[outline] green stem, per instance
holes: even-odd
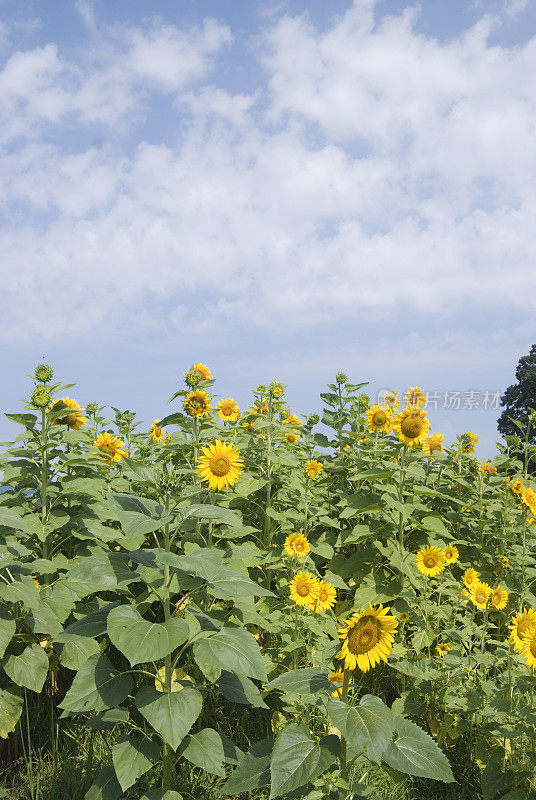
[[[164,740],[162,755],[162,787],[164,791],[169,791],[171,787],[172,770],[173,768],[171,747]],[[171,614],[170,591],[170,569],[168,564],[164,565],[164,589],[163,608],[165,621],[169,621]],[[165,658],[164,687],[165,692],[171,692],[172,680],[172,665],[171,652]],[[164,548],[166,552],[170,552],[170,539],[169,522],[164,525]],[[165,515],[169,517],[170,503],[169,494],[166,494],[165,501]]]
[[[41,435],[42,457],[41,480],[41,520],[43,532],[43,542],[42,551],[44,560],[49,558],[49,543],[46,534],[47,506],[48,470],[47,454],[48,444],[48,435],[46,411],[43,407],[42,412],[42,424]]]
[[[405,463],[407,448],[404,444],[401,454],[400,459],[399,485],[398,490],[398,500],[401,505],[403,502],[403,495],[405,479]],[[401,553],[403,552],[404,544],[404,519],[403,512],[401,509],[399,512],[398,533],[398,537]]]
[[[341,737],[341,750],[340,757],[341,777],[346,780],[350,766],[347,762],[347,745],[345,737]],[[343,702],[347,702],[349,684],[351,675],[349,670],[345,668],[344,674],[341,698]]]

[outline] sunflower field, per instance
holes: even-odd
[[[50,365],[37,365],[25,409],[7,415],[21,432],[0,454],[0,797],[37,800],[213,800],[217,798],[322,800],[445,798],[512,800],[536,798],[536,711],[534,704],[536,657],[536,494],[531,477],[530,431],[519,425],[519,436],[508,438],[491,462],[475,458],[477,437],[468,430],[450,445],[432,428],[420,387],[384,393],[377,405],[341,372],[322,394],[323,416],[298,414],[286,405],[285,388],[279,381],[255,388],[249,409],[218,395],[209,367],[194,363],[169,402],[170,413],[146,429],[132,412],[76,401],[66,394],[73,386],[56,382]]]

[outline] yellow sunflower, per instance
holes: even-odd
[[[370,431],[377,432],[389,433],[392,426],[392,416],[391,412],[381,407],[377,403],[368,409],[366,413],[367,424]]]
[[[523,486],[522,480],[520,479],[516,479],[510,483],[510,488],[513,493],[519,496],[521,493]]]
[[[218,413],[220,419],[224,421],[235,422],[239,419],[239,408],[236,402],[232,398],[228,398],[220,401],[216,406]]]
[[[404,444],[411,446],[422,445],[427,438],[429,429],[429,421],[425,412],[416,406],[411,406],[406,408],[395,417],[392,425],[393,431],[399,440]]]
[[[290,583],[290,598],[299,606],[304,606],[313,610],[318,597],[319,587],[319,581],[310,572],[299,572]]]
[[[333,686],[337,688],[332,692],[332,696],[336,698],[342,696],[342,690],[344,679],[344,671],[338,671],[328,675],[328,679]]]
[[[463,578],[465,586],[469,589],[476,583],[479,581],[479,574],[474,568],[470,568],[465,571]]]
[[[193,390],[188,394],[183,402],[183,407],[187,414],[193,417],[201,418],[209,412],[210,408],[210,400],[207,394],[204,390]]]
[[[522,486],[520,494],[522,501],[529,509],[533,515],[536,515],[536,493],[530,487]]]
[[[486,474],[495,474],[497,473],[497,469],[496,467],[491,465],[491,462],[487,461],[484,461],[480,467],[481,473]]]
[[[305,468],[305,472],[308,478],[312,479],[316,479],[321,473],[323,469],[323,465],[318,461],[313,459],[309,459],[306,463]]]
[[[498,610],[503,610],[506,606],[508,602],[508,593],[503,587],[499,585],[492,591],[491,598],[491,602],[494,607]]]
[[[536,669],[536,633],[532,633],[524,639],[521,652],[525,659],[528,667],[534,670]]]
[[[310,544],[307,538],[303,534],[295,532],[285,538],[284,548],[287,554],[291,557],[303,558],[307,556],[310,550]]]
[[[492,591],[490,586],[486,582],[477,581],[469,588],[470,600],[475,606],[481,610],[485,610]]]
[[[408,613],[406,612],[401,612],[400,615],[400,620],[402,623],[406,623],[408,621],[410,617]]]
[[[479,442],[479,438],[468,429],[461,437],[462,452],[468,454],[475,454],[476,446]]]
[[[357,666],[361,671],[366,672],[382,660],[387,662],[387,657],[391,652],[398,621],[394,616],[388,614],[390,608],[382,605],[375,607],[369,603],[369,607],[356,614],[346,621],[345,625],[338,631],[342,644],[341,650],[336,657],[343,660],[345,669],[354,670]]]
[[[94,443],[95,448],[99,451],[99,455],[103,458],[104,462],[107,466],[111,466],[115,463],[121,461],[122,457],[128,455],[127,451],[123,450],[124,442],[117,437],[107,432],[98,435]]]
[[[451,649],[451,646],[447,643],[438,643],[435,648],[440,657],[444,657]]]
[[[468,601],[470,596],[469,592],[467,588],[463,587],[461,590],[460,595],[461,599],[466,605]]]
[[[326,581],[319,581],[318,598],[317,598],[315,610],[318,611],[323,611],[330,610],[336,602],[336,588]]]
[[[379,398],[379,405],[384,409],[392,412],[397,410],[400,404],[400,400],[399,396],[397,392],[393,390],[389,391],[384,391],[380,393]]]
[[[243,467],[243,462],[238,451],[230,443],[224,443],[217,439],[214,443],[202,448],[203,455],[198,457],[197,472],[203,481],[207,481],[210,489],[221,490],[236,483]]]
[[[417,566],[420,572],[427,577],[434,577],[442,572],[445,567],[445,557],[444,553],[440,548],[432,546],[428,546],[423,548],[417,553],[416,558]]]
[[[161,442],[164,438],[165,434],[163,429],[157,425],[161,420],[156,418],[151,426],[149,433],[153,441],[157,442]]]
[[[424,392],[420,387],[416,386],[417,387],[412,387],[406,392],[405,396],[406,406],[409,407],[413,407],[419,409],[423,406],[426,401],[426,396]]]
[[[459,557],[459,552],[456,546],[449,544],[443,550],[444,555],[446,564],[453,564],[457,562]]]
[[[426,454],[431,456],[435,452],[445,452],[442,445],[445,437],[441,434],[435,433],[427,437],[425,441],[422,444],[422,449]]]
[[[290,444],[294,444],[299,441],[300,437],[300,433],[297,431],[292,430],[287,432],[285,436],[286,442]]]
[[[503,568],[507,568],[509,564],[508,558],[504,556],[500,556],[499,559]]]
[[[513,617],[512,624],[508,626],[511,632],[510,636],[510,640],[514,645],[517,652],[522,652],[524,641],[528,638],[536,635],[536,611],[530,608],[518,613]]]
[[[81,407],[77,401],[68,397],[64,397],[54,401],[50,408],[50,411],[60,410],[62,404],[68,407],[71,411],[66,416],[54,419],[54,424],[64,425],[72,429],[77,430],[87,424],[87,420],[84,416],[84,408]]]
[[[303,426],[303,421],[295,414],[293,413],[283,420],[283,424],[299,426]]]
[[[212,379],[212,375],[210,369],[206,365],[199,363],[191,365],[189,372],[195,372],[199,375],[199,380],[208,380]]]

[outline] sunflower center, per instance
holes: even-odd
[[[219,454],[212,457],[209,464],[210,471],[215,475],[220,476],[224,476],[229,472],[230,466],[229,459],[225,456]]]
[[[369,616],[364,616],[358,620],[356,624],[349,632],[347,638],[347,643],[348,649],[352,654],[357,655],[366,653],[373,649],[379,641],[381,632],[381,625],[375,617]]]
[[[430,569],[435,567],[436,565],[437,567],[437,560],[435,556],[431,554],[430,554],[426,556],[425,556],[423,560],[426,567]]]
[[[475,594],[475,596],[476,600],[480,603],[485,603],[487,599],[486,593],[482,592],[478,592],[478,590]]]
[[[319,591],[319,600],[323,602],[324,602],[328,599],[328,595],[327,591],[325,587],[322,587]]]
[[[517,629],[518,638],[522,638],[530,632],[532,625],[529,620],[523,620],[518,623]]]
[[[306,583],[302,583],[297,586],[297,592],[300,597],[305,597],[309,594],[310,588],[309,590],[309,585]]]
[[[530,643],[529,647],[531,655],[536,658],[536,639],[533,639]]]
[[[114,454],[114,450],[111,445],[107,444],[100,446],[101,451],[111,456],[115,455]]]
[[[374,418],[374,423],[377,425],[384,425],[387,419],[386,413],[383,411],[379,411],[375,413]]]
[[[404,435],[409,438],[417,438],[421,434],[422,430],[422,421],[420,417],[416,415],[409,415],[401,422],[401,430]]]

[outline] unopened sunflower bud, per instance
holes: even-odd
[[[98,414],[97,413],[99,408],[98,403],[94,402],[88,402],[86,406],[86,410],[87,414],[92,415]]]
[[[357,405],[359,413],[364,413],[367,411],[370,404],[370,399],[369,395],[365,393],[361,393],[357,399]]]
[[[315,414],[310,414],[307,420],[307,426],[312,427],[320,422],[320,418],[319,415]]]
[[[273,380],[270,384],[269,389],[271,394],[273,398],[279,399],[283,396],[284,392],[284,388],[282,384],[278,381]]]
[[[343,384],[347,382],[347,375],[342,372],[338,372],[336,376],[336,382],[339,384]]]
[[[49,382],[53,376],[53,370],[51,366],[45,363],[43,363],[36,366],[34,373],[35,379],[40,382],[45,383]]]
[[[42,409],[48,407],[51,401],[51,391],[48,387],[44,386],[37,386],[32,393],[30,400],[30,402],[34,407]]]

